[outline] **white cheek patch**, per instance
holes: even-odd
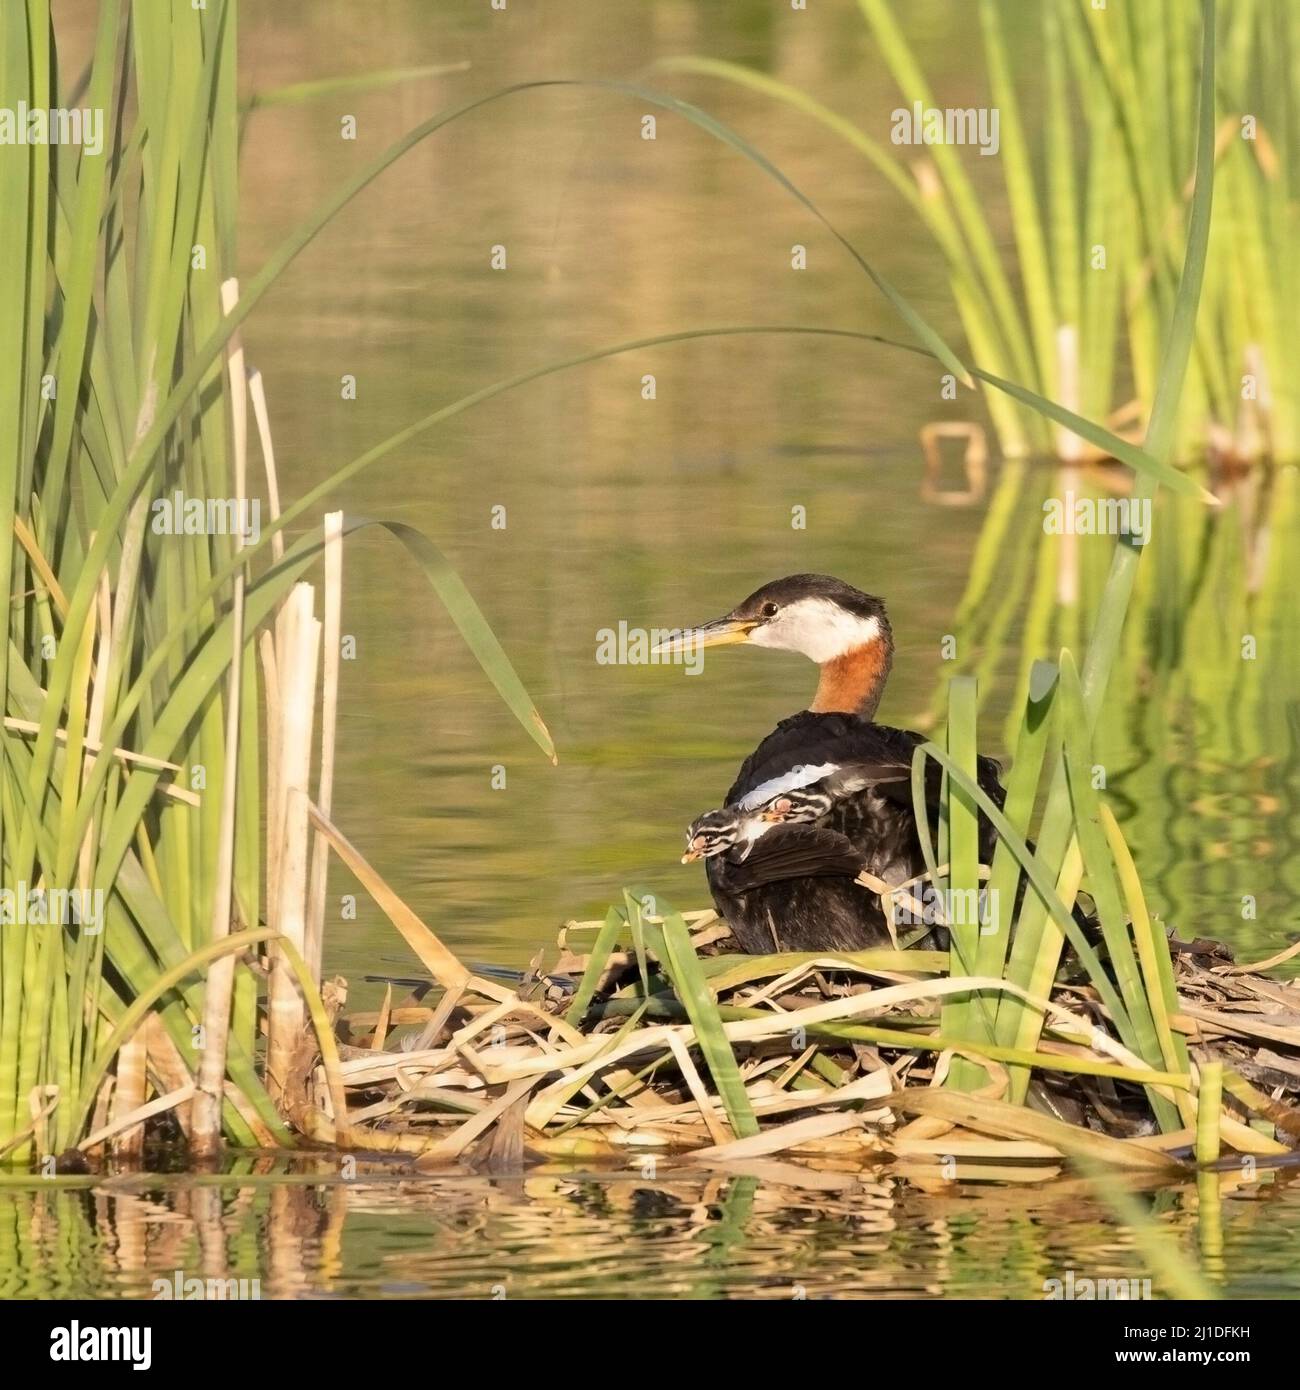
[[[805,788],[818,782],[838,770],[838,764],[827,763],[818,765],[802,765],[779,777],[769,779],[757,786],[736,804],[744,811],[753,811],[765,805],[778,795]]]
[[[874,617],[860,617],[823,598],[805,598],[788,605],[772,620],[753,630],[749,640],[754,645],[800,652],[819,665],[876,640],[881,636],[880,622]]]

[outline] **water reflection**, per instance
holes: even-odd
[[[638,1175],[543,1172],[505,1181],[467,1176],[432,1179],[364,1169],[351,1182],[324,1171],[285,1175],[268,1161],[261,1172],[212,1180],[127,1177],[104,1180],[84,1190],[10,1190],[0,1202],[0,1297],[111,1296],[149,1298],[157,1279],[259,1280],[261,1297],[670,1298],[1042,1297],[1047,1279],[1153,1277],[1131,1235],[1084,1181],[1069,1178],[1034,1186],[905,1181],[895,1175],[804,1171],[793,1186],[754,1176],[672,1174],[649,1181]],[[1300,1297],[1292,1251],[1300,1232],[1300,1191],[1293,1176],[1265,1172],[1253,1182],[1213,1174],[1142,1198],[1158,1223],[1190,1255],[1199,1249],[1207,1272],[1231,1297]]]

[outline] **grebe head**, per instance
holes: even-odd
[[[692,822],[687,831],[687,848],[681,859],[681,863],[689,863],[702,858],[708,858],[724,852],[736,844],[741,837],[743,814],[736,809],[726,808],[706,813]]]
[[[828,814],[834,803],[834,798],[830,793],[813,789],[793,789],[774,798],[758,812],[759,819],[768,822],[782,824],[805,824],[814,822]]]
[[[831,576],[801,573],[763,585],[724,617],[695,628],[675,632],[655,650],[664,652],[743,643],[799,653],[818,663],[823,674],[811,709],[817,712],[845,711],[871,717],[877,708],[892,661],[893,637],[883,601]]]

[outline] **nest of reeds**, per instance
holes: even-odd
[[[587,1161],[663,1155],[666,1160],[750,1169],[780,1156],[855,1165],[902,1163],[909,1175],[1027,1180],[1053,1175],[1066,1158],[1152,1172],[1217,1159],[1224,1148],[1261,1162],[1285,1160],[1300,1139],[1300,982],[1281,983],[1262,974],[1300,948],[1251,968],[1237,965],[1219,942],[1168,940],[1174,987],[1167,1022],[1174,1066],[1156,1069],[1121,1044],[1096,989],[1065,964],[1046,1000],[1020,999],[1020,1006],[1041,1010],[1041,1032],[1032,1051],[1000,1043],[996,1011],[989,1013],[989,1040],[952,1042],[944,1033],[944,1007],[974,998],[993,1008],[1015,994],[1006,982],[950,975],[948,951],[877,949],[849,953],[737,955],[727,927],[712,911],[656,916],[631,899],[601,922],[568,922],[559,935],[559,960],[543,969],[543,954],[509,984],[461,966],[444,947],[418,953],[438,969],[436,981],[391,980],[379,1012],[346,1013],[342,987],[333,995],[334,1030],[307,1110],[318,1138],[413,1155],[421,1167],[463,1163],[502,1169],[561,1155]],[[631,947],[615,946],[630,929]]]

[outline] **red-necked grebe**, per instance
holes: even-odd
[[[745,761],[720,810],[701,817],[690,827],[685,861],[703,857],[714,903],[744,951],[858,949],[890,941],[878,896],[854,881],[863,871],[896,887],[926,871],[912,801],[910,764],[923,735],[873,722],[895,654],[892,632],[882,600],[829,576],[803,573],[763,585],[723,618],[672,634],[659,651],[689,650],[740,643],[800,653],[818,664],[821,677],[809,708],[780,722]],[[1003,798],[996,762],[979,758],[980,786],[1000,804]],[[932,761],[927,770],[927,811],[934,836],[939,812],[939,772]],[[995,840],[991,825],[981,817],[980,861],[989,863]]]

